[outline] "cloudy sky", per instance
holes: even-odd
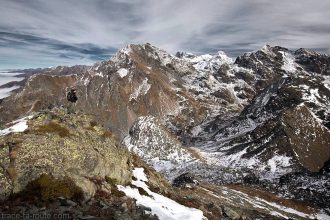
[[[221,50],[232,56],[236,56],[247,51],[255,50],[266,44],[279,45],[290,48],[310,48],[330,54],[330,0],[324,0],[169,0],[27,0],[0,0],[0,69],[12,68],[43,67],[60,65],[89,64],[100,60],[107,59],[119,49],[130,43],[150,43],[165,49],[171,53],[178,51],[186,51],[198,54],[203,53],[210,53]]]

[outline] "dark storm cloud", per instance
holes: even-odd
[[[60,0],[53,1],[33,0],[28,1],[16,0],[0,0],[0,68],[8,66],[38,66],[65,64],[70,65],[77,63],[92,63],[96,60],[106,59],[118,49],[129,43],[142,43],[149,42],[174,53],[179,50],[197,53],[208,53],[223,50],[231,55],[236,56],[243,52],[255,50],[266,44],[279,45],[290,48],[312,48],[328,53],[330,46],[330,0],[280,0],[276,1],[258,0],[243,1],[239,0],[166,0],[162,1],[142,0]]]
[[[34,63],[42,65],[44,61],[46,66],[63,64],[72,65],[84,61],[85,64],[90,64],[102,60],[107,59],[115,53],[117,49],[109,47],[107,48],[102,48],[89,43],[73,44],[69,44],[56,40],[25,34],[13,33],[0,31],[0,60],[5,64],[7,59],[19,59],[24,60],[24,63]],[[9,55],[12,54],[12,57]]]

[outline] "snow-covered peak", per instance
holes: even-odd
[[[232,64],[234,63],[233,59],[229,57],[222,51],[218,51],[217,53],[213,55],[209,54],[199,55],[201,56],[195,56],[191,58],[187,57],[184,57],[184,59],[192,63],[195,69],[199,71],[216,71],[221,65],[226,64]]]
[[[273,48],[269,45],[265,45],[263,46],[262,46],[260,50],[266,53],[272,50],[270,49]]]
[[[110,60],[115,63],[120,63],[125,62],[127,57],[131,54],[132,50],[132,45],[130,44],[123,48],[117,51],[117,52]]]
[[[228,63],[233,63],[234,61],[231,57],[227,56],[227,54],[223,51],[218,51],[216,55],[216,57],[217,57],[223,61],[223,62]]]

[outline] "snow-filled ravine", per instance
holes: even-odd
[[[151,209],[152,214],[155,214],[161,220],[175,220],[188,219],[192,220],[207,219],[203,215],[202,211],[194,208],[190,208],[182,205],[168,198],[156,193],[152,192],[149,188],[147,184],[148,180],[144,172],[144,168],[135,168],[133,171],[133,176],[138,180],[132,181],[132,185],[136,187],[118,185],[118,189],[124,192],[128,197],[136,199],[138,205],[142,205]],[[142,188],[149,195],[141,195],[138,188]]]

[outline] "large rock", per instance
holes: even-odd
[[[291,110],[287,111],[283,114],[283,119],[284,129],[289,139],[290,145],[296,157],[303,167],[307,169],[312,172],[317,172],[323,167],[325,162],[330,158],[330,132],[314,114],[303,104]]]
[[[23,133],[15,133],[0,137],[1,148],[0,153],[2,160],[1,165],[0,176],[1,190],[0,194],[1,198],[6,198],[9,194],[19,192],[24,189],[27,184],[38,177],[43,174],[51,175],[56,178],[60,179],[66,177],[70,178],[76,185],[82,189],[87,198],[93,196],[98,188],[100,183],[106,183],[106,180],[110,180],[114,183],[119,184],[125,184],[130,182],[131,178],[131,156],[125,149],[121,147],[112,134],[98,126],[92,118],[84,115],[66,115],[64,110],[59,110],[48,113],[41,113],[36,115],[28,122],[29,128]]]

